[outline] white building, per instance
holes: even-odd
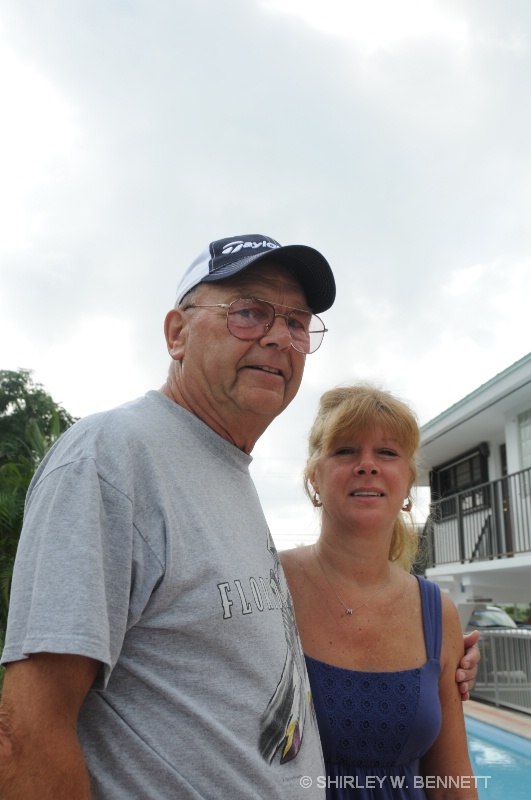
[[[531,357],[530,353],[422,427],[421,448],[421,485],[429,485],[431,492],[431,511],[426,528],[428,539],[428,567],[426,575],[449,593],[459,609],[464,627],[475,605],[483,603],[531,603]]]

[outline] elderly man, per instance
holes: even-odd
[[[69,430],[43,461],[30,488],[13,585],[10,616],[3,661],[8,665],[0,725],[1,797],[23,799],[178,800],[322,797],[322,790],[305,778],[324,774],[316,725],[289,592],[248,469],[253,445],[296,395],[307,355],[318,349],[326,329],[318,315],[334,302],[335,286],[331,269],[321,254],[306,246],[282,247],[270,237],[250,235],[217,240],[192,264],[180,283],[176,307],[166,316],[165,333],[172,364],[164,387],[117,409],[82,420]]]

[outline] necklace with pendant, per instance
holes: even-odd
[[[319,566],[327,582],[341,604],[345,610],[347,615],[352,615],[354,611],[355,611],[367,604],[373,598],[385,590],[390,584],[392,575],[391,570],[391,566],[389,563],[389,574],[386,583],[362,602],[356,606],[352,607],[347,606],[339,595],[325,572],[323,565],[317,553],[316,547],[315,543],[312,548],[312,551]]]

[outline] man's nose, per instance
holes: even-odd
[[[260,343],[264,345],[276,345],[281,348],[284,349],[291,347],[291,337],[288,326],[288,316],[283,314],[276,314],[271,325],[265,334],[260,338]]]

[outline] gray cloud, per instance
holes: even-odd
[[[318,31],[298,16],[268,12],[258,0],[202,0],[131,3],[1,0],[0,36],[18,61],[39,74],[67,109],[73,133],[17,201],[24,238],[2,254],[0,309],[10,336],[2,342],[2,366],[36,368],[38,378],[75,413],[89,413],[122,397],[109,391],[113,374],[125,401],[129,390],[141,391],[163,383],[167,359],[161,329],[179,274],[211,238],[251,231],[270,234],[284,243],[304,242],[323,250],[337,272],[338,300],[326,317],[330,331],[320,352],[309,358],[304,387],[284,417],[277,420],[258,447],[253,470],[269,516],[307,507],[298,484],[305,448],[305,436],[322,390],[337,383],[369,377],[410,399],[424,422],[528,351],[524,299],[531,291],[530,51],[531,7],[527,2],[436,2],[454,16],[464,32],[460,41],[438,32],[408,37],[367,53],[354,39]],[[27,105],[31,148],[39,149],[43,124],[53,127],[55,110],[32,107],[34,96],[22,87],[18,103]],[[120,341],[105,341],[113,319],[119,320]],[[75,354],[67,348],[80,339]]]

